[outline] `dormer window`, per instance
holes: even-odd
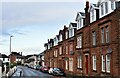
[[[74,29],[72,28],[70,29],[69,30],[69,38],[73,36],[74,36]]]
[[[58,43],[58,40],[56,36],[54,39],[54,45],[55,47]]]
[[[62,34],[60,34],[59,39],[60,43],[62,40]]]
[[[115,2],[112,1],[111,4],[111,9],[114,10],[115,8]]]
[[[70,23],[69,28],[69,38],[74,36],[75,30],[77,28],[77,24],[75,23]]]
[[[99,16],[98,12],[99,14],[99,9],[96,4],[91,4],[90,11],[90,23],[91,23],[97,20],[98,18],[99,20]]]
[[[78,23],[77,29],[79,29],[83,27],[83,20],[84,19],[80,18],[77,23]]]
[[[83,27],[84,25],[84,23],[85,13],[81,12],[78,12],[77,15],[76,19],[77,23],[77,29],[79,29]]]
[[[108,13],[108,2],[105,2],[105,13]]]
[[[45,50],[47,50],[47,46],[45,46]]]
[[[101,5],[101,15],[105,14],[104,13],[104,8],[102,3]]]
[[[48,44],[48,49],[50,49],[50,44]]]
[[[65,34],[65,38],[68,39],[68,31],[66,31]]]
[[[119,3],[117,1],[107,0],[109,1],[104,1],[100,2],[99,9],[100,7],[100,18],[114,11],[115,7],[116,9],[117,7],[116,3]]]

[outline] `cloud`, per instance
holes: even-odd
[[[14,0],[3,0],[3,2],[81,2],[85,0],[16,0],[18,1]]]
[[[48,24],[53,23],[53,21],[55,21],[54,23],[56,23],[56,21],[61,22],[61,20],[63,20],[64,18],[64,20],[69,17],[71,17],[72,13],[74,17],[75,10],[74,12],[74,9],[76,8],[72,7],[72,5],[75,6],[71,3],[41,3],[43,2],[39,3],[24,3],[26,2],[20,3],[16,3],[16,2],[14,3],[3,3],[3,29],[4,29],[17,26],[28,26],[34,24],[42,25],[47,23]],[[66,6],[66,7],[63,6],[67,5]],[[78,4],[77,2],[76,4]]]

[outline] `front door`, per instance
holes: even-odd
[[[86,61],[85,59],[86,70],[86,74],[88,74],[88,55],[85,55]]]

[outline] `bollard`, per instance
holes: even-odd
[[[20,78],[22,75],[22,71],[20,71]]]

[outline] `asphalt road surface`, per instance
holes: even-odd
[[[25,66],[17,66],[17,70],[16,71],[12,76],[11,78],[16,78],[20,77],[25,78],[66,78],[64,77],[58,77],[47,74],[49,73],[44,73],[38,70],[32,69]]]

